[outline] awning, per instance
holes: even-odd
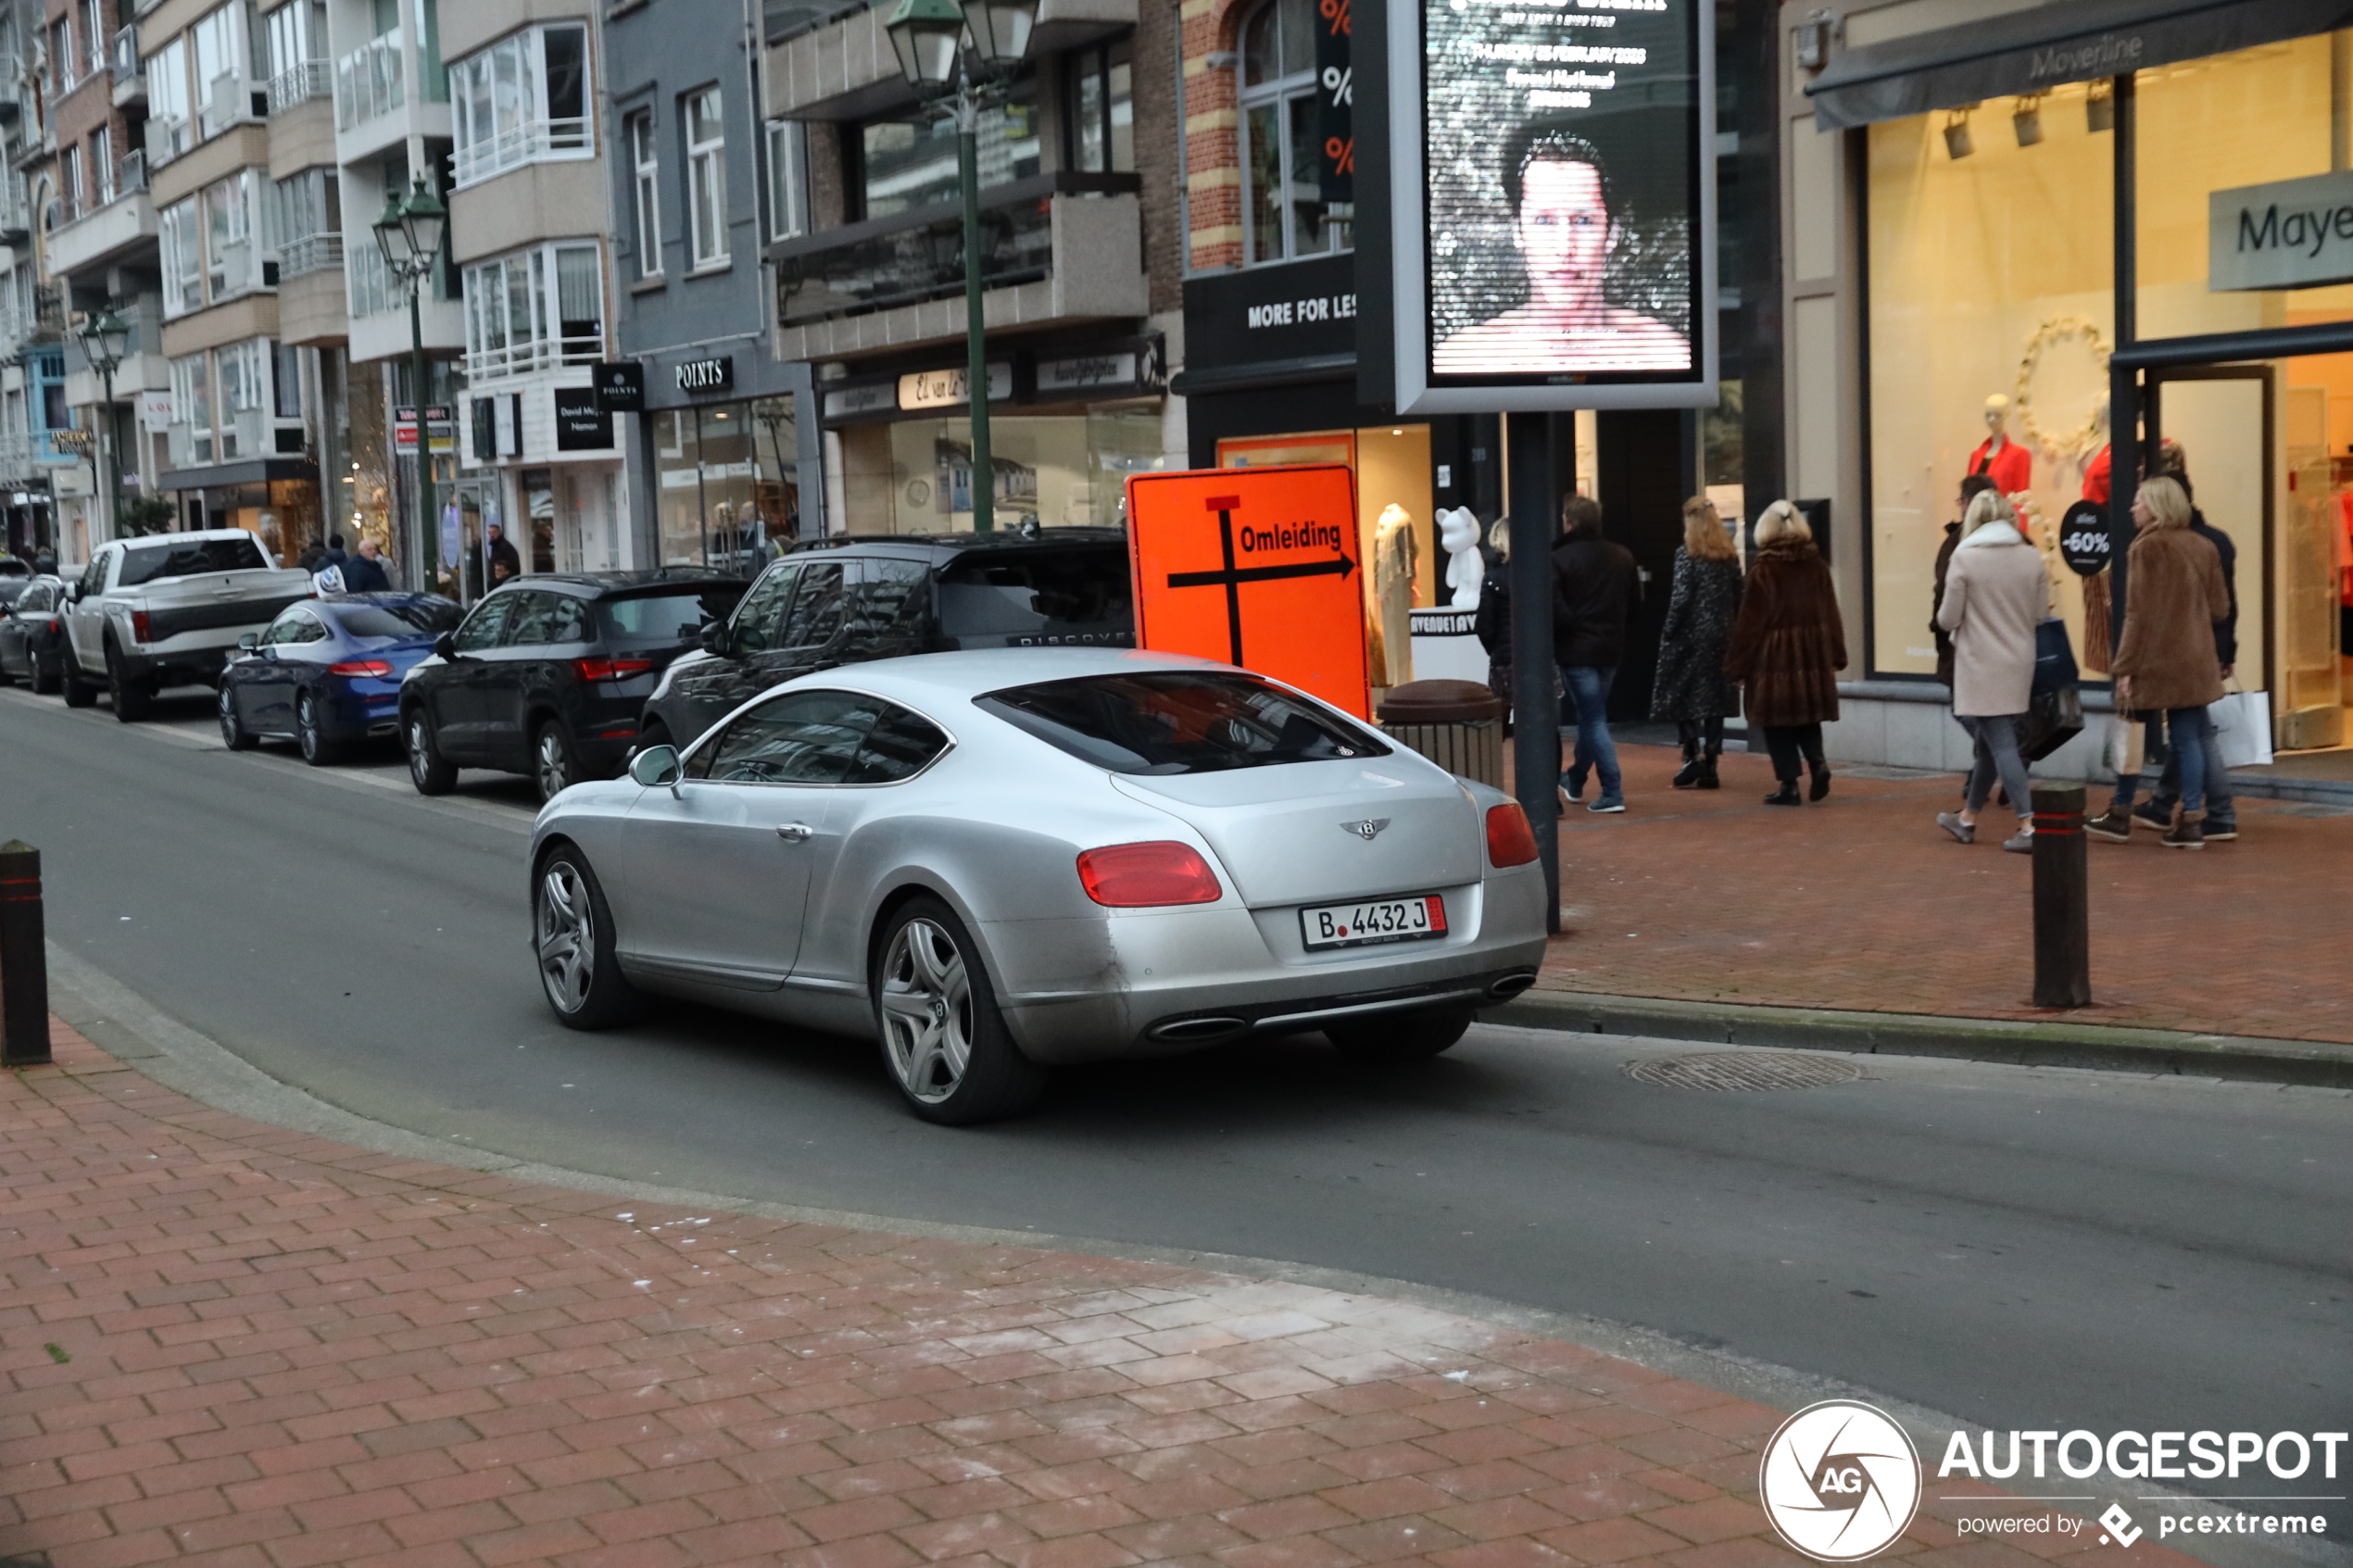
[[[1821,130],[1843,129],[2003,97],[2036,93],[2065,83],[2100,79],[2353,26],[2353,0],[2067,0],[1851,50],[1837,56],[1806,88]]]
[[[316,480],[319,476],[318,465],[304,458],[267,457],[205,467],[164,471],[156,477],[158,491],[188,491],[222,488],[281,480]]]

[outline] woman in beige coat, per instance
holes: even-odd
[[[1936,622],[1954,638],[1954,715],[1974,738],[1975,755],[1962,810],[1937,814],[1937,822],[1961,844],[1973,843],[1977,822],[1997,775],[2019,818],[2019,829],[2002,847],[2024,853],[2032,849],[2030,789],[2018,735],[2031,705],[2038,624],[2050,614],[2050,591],[2041,554],[2018,530],[2014,507],[1996,491],[1973,495],[1963,520],[1961,538],[1951,558]]]
[[[2181,768],[2180,814],[2160,841],[2166,847],[2202,849],[2208,707],[2224,695],[2213,624],[2233,613],[2230,592],[2215,546],[2191,530],[2192,508],[2186,494],[2171,477],[2160,475],[2141,484],[2132,512],[2139,531],[2127,555],[2125,621],[2111,668],[2119,708],[2144,714],[2164,711],[2171,743]],[[2101,823],[2120,814],[2111,810]]]

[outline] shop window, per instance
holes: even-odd
[[[808,172],[805,126],[794,120],[771,120],[766,126],[769,189],[769,237],[772,242],[797,237],[809,232]]]
[[[1109,46],[1075,52],[1067,63],[1065,164],[1075,170],[1095,173],[1124,172],[1134,170],[1131,46],[1125,41]]]
[[[523,30],[451,66],[448,71],[455,136],[454,187],[459,190],[529,162],[592,157],[586,31],[578,25],[551,25]]]
[[[692,266],[697,270],[724,267],[728,260],[728,218],[725,191],[724,101],[720,88],[712,87],[689,94],[685,103],[685,117]]]
[[[1315,0],[1266,0],[1244,20],[1240,34],[1240,154],[1245,184],[1245,255],[1252,265],[1345,250],[1353,245],[1353,203],[1326,202],[1322,196],[1320,122],[1315,56]]]
[[[594,363],[603,356],[604,337],[601,266],[598,245],[590,241],[537,246],[466,269],[464,283],[469,377],[489,379],[552,369],[559,365]]]
[[[642,278],[657,277],[663,271],[660,222],[659,162],[652,113],[643,110],[629,117],[627,133],[634,175],[634,217],[638,276]]]
[[[960,200],[957,135],[951,120],[937,118],[914,124],[898,120],[871,123],[859,129],[857,185],[862,218],[875,219],[925,207],[951,206]],[[985,188],[1037,175],[1042,167],[1035,76],[1024,73],[1008,84],[1009,102],[980,114],[976,142],[979,185]]]

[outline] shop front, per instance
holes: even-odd
[[[1173,466],[1166,455],[1161,345],[1153,336],[991,345],[988,390],[995,523],[999,530],[1121,525],[1125,521],[1125,485],[1129,474]],[[818,390],[836,532],[861,533],[950,533],[973,527],[974,472],[968,372],[962,363],[936,355],[822,382]]]
[[[651,560],[663,566],[703,566],[751,575],[799,538],[824,533],[817,508],[819,456],[812,434],[802,432],[807,367],[779,366],[754,353],[689,351],[682,358],[645,364],[641,390],[632,389],[650,486]]]
[[[1945,716],[1930,623],[1936,566],[1966,474],[1985,472],[2011,499],[2045,558],[2058,611],[2095,681],[2131,592],[2113,564],[2130,545],[2129,504],[2139,473],[2184,472],[2204,518],[2236,547],[2236,684],[2268,694],[2280,749],[2325,753],[2350,740],[2345,630],[2353,611],[2353,267],[2352,34],[2316,31],[2337,8],[2288,4],[2003,6],[1987,1],[1941,31],[1911,31],[1916,6],[1854,6],[1842,25],[1789,17],[1784,210],[1790,471],[1797,488],[1861,521],[1859,551],[1832,556],[1858,650],[1838,744],[1853,759],[1950,767],[1968,743]],[[2096,721],[2054,768],[2094,776],[2105,726]]]

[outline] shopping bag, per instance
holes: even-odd
[[[2083,724],[2079,690],[2071,685],[2060,690],[2036,690],[2032,694],[2029,711],[2020,729],[2020,756],[2030,763],[2048,757],[2082,732]]]
[[[2243,768],[2271,765],[2273,759],[2271,712],[2266,691],[2229,692],[2208,710],[2225,768]]]
[[[2036,652],[2032,688],[2036,693],[2075,688],[2081,678],[2064,621],[2053,617],[2040,622],[2036,630]]]
[[[2108,720],[2103,747],[2102,766],[2106,771],[2120,778],[2140,776],[2144,765],[2143,747],[2145,726],[2140,720],[2121,713],[2112,713]]]

